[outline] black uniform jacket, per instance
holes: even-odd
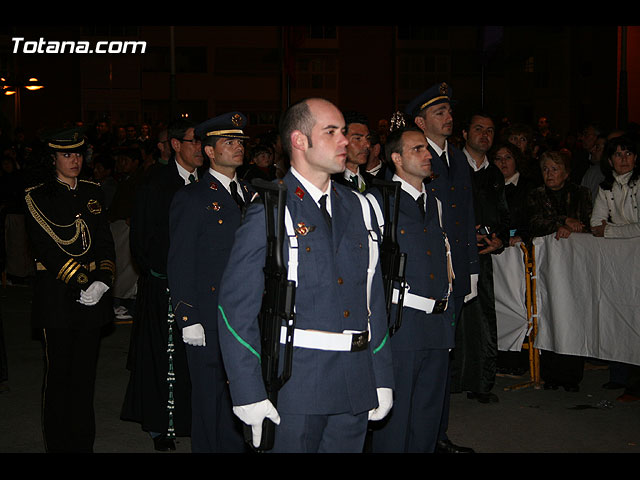
[[[85,306],[79,303],[80,291],[90,286],[93,281],[100,281],[111,287],[115,271],[115,258],[114,243],[107,219],[103,192],[98,184],[85,180],[78,180],[75,189],[71,189],[67,184],[55,179],[27,189],[25,193],[26,213],[26,226],[32,252],[36,261],[36,274],[32,315],[34,328],[97,328],[109,322],[113,317],[111,297],[108,291],[95,306]]]

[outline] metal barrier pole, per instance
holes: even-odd
[[[521,242],[520,246],[524,256],[525,272],[525,283],[526,305],[528,324],[528,333],[526,341],[522,346],[523,349],[527,349],[529,354],[529,365],[530,381],[505,387],[504,391],[526,388],[532,386],[537,389],[541,388],[540,375],[539,352],[534,346],[538,326],[537,321],[536,289],[536,276],[535,257],[533,247],[530,254],[525,244]]]

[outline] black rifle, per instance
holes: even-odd
[[[382,194],[383,202],[384,227],[380,251],[380,258],[387,310],[390,336],[395,334],[402,324],[402,314],[406,281],[405,275],[406,267],[406,253],[401,252],[397,239],[397,221],[399,209],[399,194],[401,186],[400,182],[394,182],[375,178],[372,182],[374,186],[378,187]],[[398,292],[396,318],[391,320],[391,310],[394,286],[398,284]],[[389,198],[392,194],[394,199],[394,208],[391,210]]]
[[[283,181],[271,182],[260,179],[253,179],[252,184],[264,203],[266,222],[267,250],[264,270],[265,284],[261,309],[258,319],[261,338],[261,364],[264,383],[268,398],[275,407],[277,403],[278,392],[291,376],[293,353],[293,335],[295,324],[294,306],[295,302],[295,282],[288,280],[286,267],[283,256],[283,248],[286,236],[284,223],[287,188]],[[272,449],[276,425],[269,419],[263,421],[261,443],[257,450],[263,451]],[[282,325],[286,326],[286,340],[284,344],[284,361],[281,374],[280,372],[281,330]],[[252,445],[250,427],[245,432],[245,439]]]

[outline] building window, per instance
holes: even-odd
[[[120,37],[124,36],[129,37],[135,37],[139,35],[139,28],[136,26],[108,25],[90,25],[81,27],[81,34],[85,36],[115,37]]]
[[[399,56],[398,69],[399,86],[401,90],[405,90],[412,91],[421,89],[426,85],[433,84],[449,76],[450,68],[450,59],[448,55],[420,54],[408,53]]]
[[[331,90],[337,88],[337,66],[335,57],[331,55],[303,55],[298,58],[296,62],[295,83],[295,87],[299,89],[324,90]]]
[[[397,34],[398,40],[423,41],[445,41],[449,39],[449,32],[448,27],[424,26],[397,26]]]
[[[207,51],[206,47],[175,47],[175,64],[177,73],[207,73]],[[169,47],[148,47],[142,59],[143,71],[148,72],[170,72],[170,64],[171,60]]]
[[[314,39],[337,39],[336,26],[334,25],[313,25],[309,27],[308,37]]]
[[[534,73],[535,71],[535,65],[534,58],[533,56],[529,56],[529,57],[525,59],[523,68],[524,72],[529,73]]]
[[[274,126],[278,124],[278,113],[274,111],[273,112],[265,111],[258,112],[248,112],[247,115],[248,124],[252,127],[261,126]]]
[[[231,47],[227,48],[219,48],[215,50],[214,64],[215,72],[219,74],[246,74],[255,75],[276,73],[280,71],[280,59],[278,50],[274,48],[242,48]]]

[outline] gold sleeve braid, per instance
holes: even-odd
[[[114,262],[110,260],[101,260],[99,265],[99,269],[102,270],[108,271],[111,273],[112,281],[115,276],[116,271],[116,267]]]
[[[58,273],[56,279],[61,279],[64,283],[68,283],[70,278],[72,278],[75,273],[83,266],[72,258],[64,264]]]

